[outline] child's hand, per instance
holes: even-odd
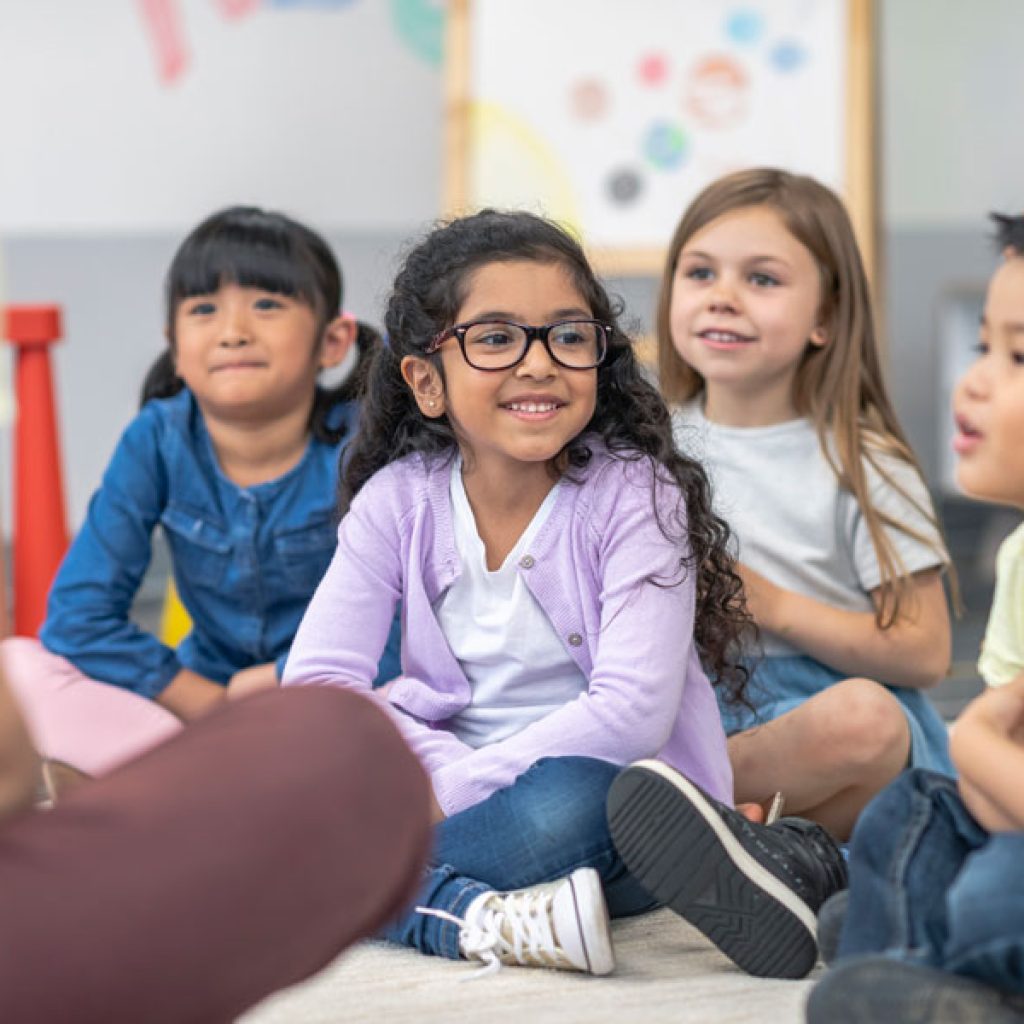
[[[964,803],[978,822],[990,832],[1024,830],[1024,802],[1018,781],[1024,768],[1024,674],[1007,685],[989,689],[969,704],[954,726],[950,736],[950,754],[959,774],[958,787]]]
[[[229,700],[236,700],[260,691],[276,688],[279,684],[275,663],[269,662],[238,671],[231,678],[227,686],[227,696]]]
[[[1024,673],[1005,686],[989,688],[967,705],[954,726],[954,733],[963,730],[983,730],[996,733],[1024,746]]]

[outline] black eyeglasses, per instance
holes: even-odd
[[[592,319],[572,319],[541,326],[529,326],[501,320],[484,320],[455,325],[436,335],[425,351],[431,355],[450,337],[456,337],[466,363],[478,370],[497,371],[513,368],[524,359],[533,341],[539,339],[553,361],[564,368],[584,370],[597,367],[605,357],[613,328],[608,324]]]

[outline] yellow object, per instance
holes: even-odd
[[[1024,523],[1002,542],[997,556],[995,593],[978,664],[979,673],[989,686],[1006,685],[1024,673],[1024,574]]]
[[[191,630],[192,626],[191,618],[181,602],[176,590],[173,579],[168,581],[164,603],[160,621],[159,633],[161,641],[171,647],[176,647]]]

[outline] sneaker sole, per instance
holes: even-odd
[[[608,796],[608,816],[613,842],[629,870],[652,895],[695,926],[741,969],[757,977],[802,979],[814,966],[817,956],[815,916],[803,901],[745,850],[697,788],[684,777],[657,761],[642,761],[624,770],[613,782]]]
[[[569,877],[577,918],[580,923],[580,943],[587,962],[587,971],[594,975],[606,975],[613,971],[615,963],[610,931],[610,922],[600,877],[596,870],[589,868],[575,870]],[[588,935],[592,941],[587,941]]]

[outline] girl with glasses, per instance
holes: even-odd
[[[722,521],[712,513],[707,482],[700,465],[676,452],[667,408],[640,370],[613,305],[575,240],[551,223],[530,214],[487,211],[439,227],[412,249],[397,277],[386,313],[387,344],[371,365],[360,424],[343,472],[338,551],[299,628],[283,684],[343,686],[368,693],[394,610],[401,601],[403,674],[379,693],[432,777],[436,828],[433,860],[420,893],[421,906],[388,929],[390,939],[434,955],[607,973],[614,967],[607,917],[639,913],[655,904],[626,870],[611,842],[604,809],[608,790],[621,765],[658,754],[723,801],[731,798],[732,778],[710,677],[731,698],[741,693],[745,677],[733,654],[746,619]]]

